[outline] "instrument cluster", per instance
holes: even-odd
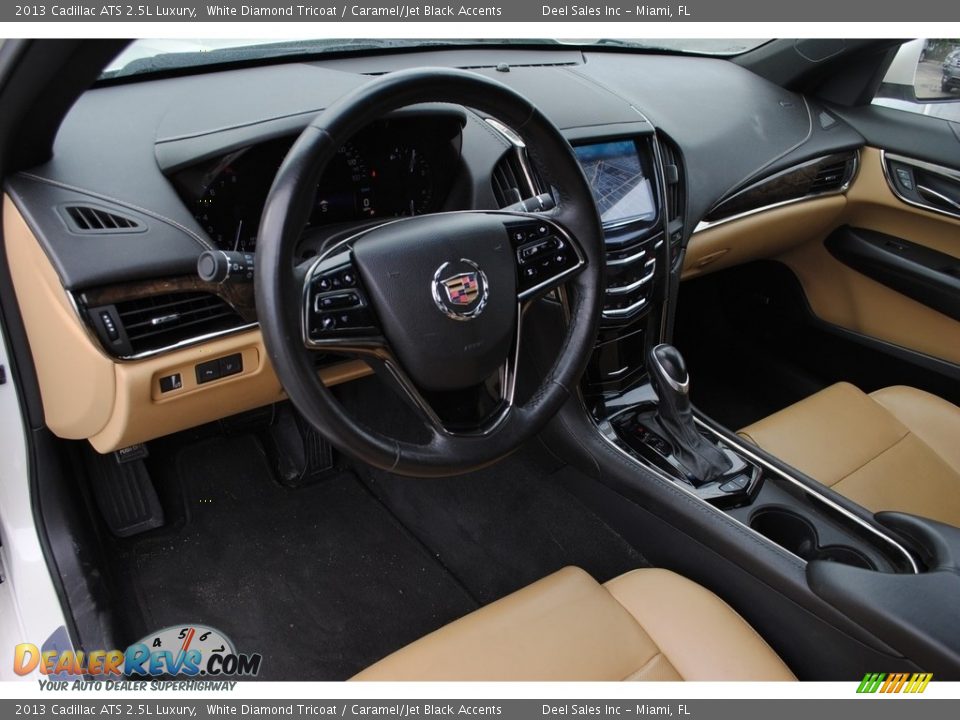
[[[458,119],[430,115],[401,117],[379,121],[362,130],[341,148],[325,170],[318,184],[314,204],[307,227],[431,213],[442,210],[459,161],[461,125]],[[181,196],[190,206],[194,216],[219,249],[252,253],[255,249],[261,214],[273,179],[295,138],[285,137],[245,147],[179,171],[172,179]]]

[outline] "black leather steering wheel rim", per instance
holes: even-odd
[[[594,347],[602,305],[603,281],[603,233],[591,191],[570,146],[557,128],[524,97],[502,84],[475,73],[448,69],[420,69],[393,73],[375,79],[338,100],[311,122],[289,151],[274,180],[262,216],[256,252],[255,289],[260,326],[267,352],[284,390],[302,415],[339,449],[368,464],[398,474],[426,477],[459,474],[488,465],[506,456],[542,429],[574,392]],[[578,242],[585,263],[581,271],[567,281],[569,316],[568,330],[555,363],[536,392],[523,406],[513,406],[499,425],[482,435],[449,435],[432,429],[427,443],[419,445],[373,432],[356,421],[321,382],[309,351],[304,350],[301,321],[303,278],[294,269],[293,256],[310,212],[320,174],[339,149],[360,128],[390,112],[413,104],[443,101],[469,107],[504,122],[525,141],[530,158],[557,198],[556,208],[542,216],[561,226]]]

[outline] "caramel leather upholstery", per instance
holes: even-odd
[[[960,408],[940,398],[920,390],[901,386],[886,388],[867,395],[848,383],[839,383],[817,393],[740,431],[741,435],[791,465],[872,511],[893,510],[918,514],[960,527]]]
[[[581,569],[568,567],[436,631],[384,659],[357,675],[354,680],[570,680],[593,681],[630,680],[794,680],[794,676],[768,645],[735,611],[706,589],[671,572],[657,569],[636,570],[600,585]]]

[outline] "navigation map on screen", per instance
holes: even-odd
[[[656,214],[651,183],[644,173],[634,141],[626,140],[580,146],[574,149],[593,192],[603,223],[608,224],[630,219],[651,220]]]

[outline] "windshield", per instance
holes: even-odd
[[[404,39],[297,39],[285,40],[147,39],[134,41],[105,69],[100,78],[105,79],[187,69],[201,66],[329,53],[349,53],[388,49],[438,48],[464,46],[563,46],[584,48],[603,47],[643,50],[662,50],[691,54],[728,56],[746,52],[765,43],[766,39],[602,39],[576,40],[532,39],[460,39],[429,40],[408,38]]]

